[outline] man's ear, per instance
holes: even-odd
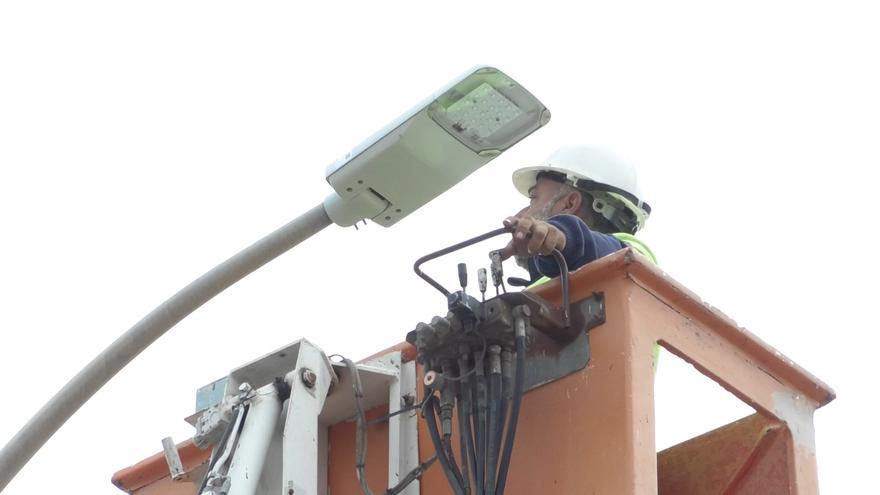
[[[571,214],[577,214],[581,207],[583,199],[581,194],[576,191],[571,191],[563,197],[560,203],[563,206],[560,213]]]

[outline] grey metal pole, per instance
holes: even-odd
[[[141,352],[171,328],[199,307],[241,279],[323,229],[332,223],[321,204],[248,247],[195,280],[160,305],[122,335],[95,358],[48,401],[5,446],[0,453],[0,492],[4,489],[16,474],[56,431],[96,392]]]

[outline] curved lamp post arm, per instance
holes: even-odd
[[[153,310],[111,344],[56,393],[0,451],[0,492],[27,462],[66,421],[105,384],[140,353],[171,328],[195,310],[235,283],[331,224],[323,205],[318,205],[299,217],[256,242],[195,280]]]

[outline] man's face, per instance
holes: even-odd
[[[562,186],[561,182],[548,178],[543,177],[538,179],[535,185],[529,191],[530,202],[528,206],[524,208],[514,216],[519,217],[530,217],[540,220],[544,220],[558,213],[562,210],[562,206],[558,200],[558,195]]]
[[[563,207],[558,200],[562,183],[553,179],[545,178],[539,178],[536,183],[529,191],[530,202],[528,206],[519,211],[515,216],[519,218],[528,216],[540,220],[545,220],[561,211]],[[515,262],[524,269],[528,269],[528,257],[514,256]]]

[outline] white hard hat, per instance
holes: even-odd
[[[643,228],[652,208],[643,200],[638,184],[635,166],[627,160],[606,149],[582,146],[571,146],[558,149],[540,165],[521,168],[513,173],[513,182],[518,191],[529,197],[529,191],[536,183],[538,174],[542,172],[557,174],[575,187],[587,192],[604,192],[616,199],[636,217],[637,229]]]

